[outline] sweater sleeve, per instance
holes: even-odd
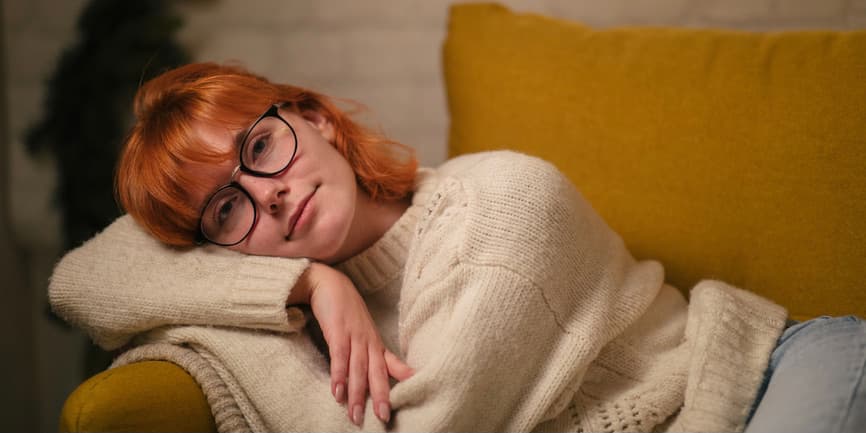
[[[552,167],[537,160],[506,154],[493,154],[472,162],[470,171],[445,180],[433,195],[417,228],[406,270],[400,302],[400,350],[416,372],[413,377],[396,385],[391,393],[396,430],[433,431],[528,431],[563,412],[602,348],[645,312],[663,282],[663,272],[656,262],[635,262],[618,236],[611,231],[564,177]]]
[[[560,345],[564,335],[539,292],[529,283],[505,269],[461,267],[451,269],[460,276],[455,279],[467,282],[457,297],[445,295],[442,287],[425,287],[425,295],[418,297],[406,311],[404,328],[408,331],[405,357],[416,371],[415,376],[393,387],[391,399],[395,411],[394,426],[397,431],[529,431],[543,419],[547,408],[553,404],[591,359],[592,345],[586,344],[566,348]],[[574,364],[565,369],[567,359],[584,365]],[[500,299],[501,303],[490,301]]]
[[[290,291],[310,263],[305,259],[290,259],[244,255],[221,248],[209,247],[180,250],[165,246],[150,236],[128,215],[118,219],[102,232],[78,248],[66,254],[55,267],[49,285],[49,299],[53,310],[68,322],[85,330],[95,342],[107,350],[119,349],[138,333],[167,325],[212,325],[262,329],[284,332],[296,331],[305,325],[304,313],[294,307],[285,307]]]

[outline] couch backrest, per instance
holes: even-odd
[[[787,307],[794,318],[802,319],[823,314],[866,314],[866,31],[805,31],[774,33],[658,28],[591,29],[575,23],[528,14],[516,14],[498,5],[453,6],[444,51],[444,69],[451,120],[449,150],[451,155],[500,148],[514,149],[549,159],[565,172],[614,229],[621,233],[635,257],[658,259],[665,265],[667,280],[685,292],[703,278],[720,279],[769,297]]]

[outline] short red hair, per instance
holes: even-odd
[[[358,183],[374,200],[388,201],[404,198],[412,191],[418,162],[411,148],[386,138],[356,123],[326,96],[300,87],[273,83],[240,67],[196,62],[166,72],[144,84],[136,94],[134,105],[136,121],[127,138],[118,165],[115,185],[118,202],[130,215],[160,241],[173,246],[192,246],[197,233],[200,211],[190,197],[192,191],[204,192],[203,180],[190,176],[188,168],[190,163],[220,163],[236,157],[237,151],[223,153],[215,151],[200,139],[193,126],[200,122],[219,124],[237,130],[247,127],[271,104],[280,104],[297,113],[312,110],[322,114],[333,123],[335,131],[334,146],[346,159],[355,172]]]

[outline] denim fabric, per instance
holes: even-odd
[[[784,331],[771,357],[769,366],[745,431],[749,433],[766,432],[866,432],[866,385],[864,381],[864,367],[866,363],[866,322],[854,316],[838,317],[821,317],[792,325]]]

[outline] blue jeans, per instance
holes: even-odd
[[[821,317],[793,325],[784,331],[771,357],[768,369],[745,430],[746,433],[769,432],[866,432],[866,381],[863,376],[866,365],[866,322],[854,316],[835,318]]]

